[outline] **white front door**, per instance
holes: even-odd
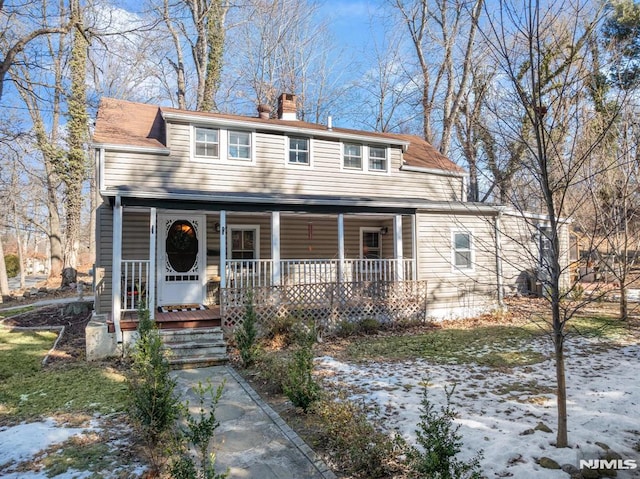
[[[203,303],[205,295],[206,273],[205,245],[206,231],[206,217],[202,215],[184,214],[172,214],[158,214],[158,305],[175,305],[198,304]]]

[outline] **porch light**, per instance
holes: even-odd
[[[216,222],[215,225],[215,232],[218,233],[220,232],[220,229],[221,227],[219,222]]]
[[[388,232],[388,227],[384,226],[380,228],[380,234],[382,235],[386,235]]]

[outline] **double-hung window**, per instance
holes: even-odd
[[[472,261],[472,238],[470,233],[466,232],[453,232],[453,263],[456,269],[461,270],[465,270],[472,269],[473,265]]]
[[[209,158],[219,158],[219,130],[215,129],[195,127],[195,156]]]
[[[248,260],[258,259],[258,227],[232,227],[230,229],[230,255],[231,259]]]
[[[370,171],[383,172],[387,172],[387,149],[384,147],[369,146],[369,163],[368,167]]]
[[[309,138],[301,137],[289,137],[288,162],[289,164],[302,165],[310,165],[310,142]]]
[[[244,131],[228,131],[228,157],[232,159],[251,160],[251,133]]]
[[[357,144],[353,144],[345,143],[343,153],[343,167],[346,169],[353,169],[362,170],[362,146]]]

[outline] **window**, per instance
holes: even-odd
[[[217,158],[219,157],[219,133],[217,129],[199,128],[195,128],[195,156]]]
[[[373,229],[361,229],[361,257],[364,259],[377,259],[381,258],[382,249],[381,244],[381,236],[379,228]]]
[[[353,169],[362,169],[362,146],[355,144],[344,144],[343,159],[343,164],[344,168]]]
[[[309,145],[310,143],[308,138],[294,137],[289,137],[289,153],[288,164],[295,164],[310,165],[310,156]]]
[[[471,235],[468,233],[462,233],[458,232],[453,234],[453,254],[454,266],[458,269],[472,269],[472,250]]]
[[[369,171],[387,171],[387,167],[386,148],[382,147],[375,147],[371,146],[369,149]]]
[[[232,131],[228,131],[228,157],[232,159],[236,159],[251,160],[251,132]]]
[[[243,259],[245,260],[258,259],[257,238],[258,240],[257,228],[245,227],[230,227],[230,241],[231,245],[230,250],[230,255],[231,259]]]

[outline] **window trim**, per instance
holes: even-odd
[[[285,166],[291,168],[298,168],[313,169],[314,160],[313,149],[313,137],[304,135],[284,135],[285,142],[284,147],[284,156]],[[307,140],[308,146],[308,163],[303,163],[296,162],[294,163],[290,162],[290,139],[303,139]]]
[[[359,227],[359,259],[365,259],[363,253],[364,242],[363,239],[363,234],[366,232],[374,232],[378,234],[379,238],[379,257],[376,259],[383,259],[383,236],[380,231],[381,227],[374,227],[369,226],[365,227]]]
[[[367,171],[378,174],[384,174],[390,172],[390,150],[388,146],[368,145],[367,150]],[[385,169],[377,169],[371,168],[371,150],[372,148],[384,150],[385,154]]]
[[[451,229],[451,262],[452,272],[475,272],[475,244],[473,232],[472,230],[460,229]],[[460,250],[456,249],[455,238],[459,234],[463,234],[469,236],[469,249]],[[456,253],[469,251],[469,266],[460,266],[456,264]]]
[[[389,175],[391,172],[391,150],[390,145],[369,143],[369,144],[358,143],[357,141],[350,141],[340,140],[340,170],[346,173],[361,174]],[[344,161],[344,151],[345,145],[357,145],[361,147],[361,168],[357,168],[345,167]],[[370,167],[370,152],[371,148],[377,148],[384,149],[386,157],[386,169],[382,170],[372,169]]]
[[[364,155],[363,155],[365,148],[363,144],[352,142],[341,142],[341,169],[347,171],[351,171],[360,172],[364,171]],[[346,166],[345,162],[347,156],[344,149],[348,146],[357,146],[360,151],[359,159],[360,157],[360,167],[356,167]]]
[[[191,157],[197,161],[204,161],[221,160],[221,152],[223,151],[221,147],[221,137],[222,137],[220,128],[208,127],[196,125],[192,125],[191,130],[192,137],[192,141],[190,142],[192,150],[191,153]],[[205,130],[218,132],[217,133],[218,156],[197,155],[197,130]]]
[[[190,161],[198,163],[217,164],[225,164],[252,165],[256,163],[256,134],[255,130],[239,128],[229,128],[208,126],[204,126],[195,123],[190,125]],[[199,156],[195,154],[196,150],[196,133],[197,129],[214,130],[218,131],[218,157],[206,156]],[[250,158],[237,158],[229,156],[229,135],[233,132],[248,133],[250,136]]]
[[[247,162],[253,162],[255,155],[255,143],[254,132],[248,130],[236,129],[228,129],[224,131],[226,132],[227,142],[225,150],[226,154],[228,160],[232,161]],[[248,134],[249,138],[249,158],[237,157],[231,157],[229,149],[231,145],[230,138],[232,133],[239,133]],[[245,145],[237,145],[240,146],[247,146]]]
[[[226,230],[227,228],[227,260],[234,261],[241,261],[243,260],[233,259],[232,256],[233,251],[232,238],[232,231],[242,231],[253,230],[255,233],[254,258],[253,260],[260,260],[260,224],[228,224]],[[243,261],[249,261],[248,259]]]

